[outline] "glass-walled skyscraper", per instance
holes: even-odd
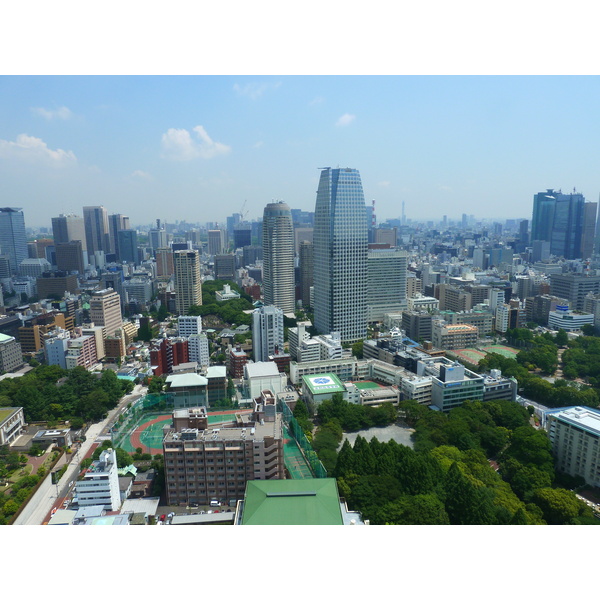
[[[263,281],[264,301],[265,305],[273,305],[283,310],[284,313],[293,313],[295,306],[294,253],[294,234],[290,207],[282,202],[267,204],[264,210],[263,223]]]
[[[11,274],[16,274],[21,262],[28,258],[27,239],[25,229],[24,215],[21,208],[4,207],[6,208],[0,208],[0,254],[7,256],[9,260]]]
[[[364,195],[359,171],[351,168],[324,168],[321,173],[316,202],[313,240],[314,248],[314,319],[317,330],[321,333],[340,332],[342,342],[360,341],[366,337],[367,327],[366,309],[368,236]]]

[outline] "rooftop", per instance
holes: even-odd
[[[241,525],[340,525],[344,523],[336,481],[332,477],[323,479],[285,480],[260,480],[248,481],[241,516]]]

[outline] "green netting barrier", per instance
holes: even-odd
[[[280,402],[281,411],[289,433],[296,443],[302,454],[312,473],[315,478],[326,478],[328,475],[325,469],[297,421],[290,410],[286,403]],[[297,470],[288,468],[292,477]]]

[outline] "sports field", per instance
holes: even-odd
[[[379,384],[375,382],[371,381],[353,381],[354,385],[359,389],[375,389],[383,387]]]
[[[465,361],[470,363],[474,365],[477,365],[481,359],[485,357],[485,353],[476,349],[470,348],[466,348],[468,349],[452,350],[452,352]]]
[[[289,432],[285,424],[283,428],[284,438],[284,444],[283,448],[284,454],[284,462],[285,466],[289,472],[292,479],[309,479],[313,478],[313,474],[297,444]]]
[[[510,358],[515,358],[519,351],[518,349],[512,348],[506,346],[500,345],[491,345],[486,347],[482,349],[487,353],[497,353],[505,357]]]
[[[135,452],[138,447],[142,448],[143,452],[154,454],[162,453],[162,444],[164,436],[163,431],[164,426],[172,426],[172,412],[161,415],[150,415],[143,417],[134,429],[125,437],[120,445],[124,450],[130,453]],[[208,414],[208,421],[209,425],[217,424],[235,420],[236,413],[248,411],[231,410],[233,411],[220,411]]]
[[[519,351],[516,349],[501,345],[491,345],[478,349],[472,348],[468,348],[457,350],[452,350],[452,353],[456,355],[463,360],[472,364],[477,365],[481,359],[485,357],[489,353],[496,353],[507,358],[515,358]]]

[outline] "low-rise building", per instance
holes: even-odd
[[[19,436],[22,430],[25,425],[23,409],[22,407],[0,407],[0,445],[11,445]]]
[[[108,448],[100,454],[99,460],[93,462],[84,474],[84,478],[76,483],[74,502],[78,507],[99,506],[110,512],[119,510],[121,503],[117,466],[116,454],[112,448]]]

